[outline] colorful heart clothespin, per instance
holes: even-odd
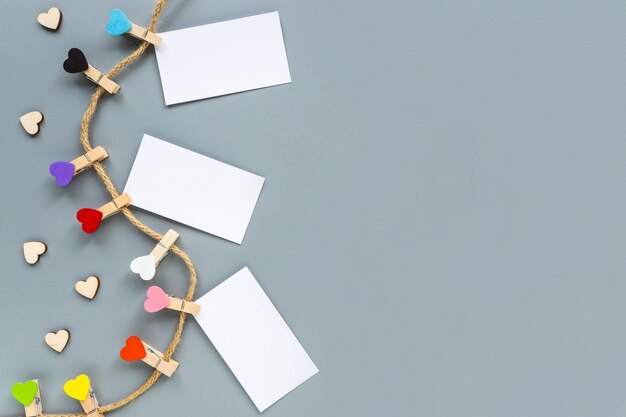
[[[156,369],[163,374],[169,377],[175,372],[179,365],[178,363],[172,359],[168,360],[163,359],[163,354],[144,342],[138,336],[130,336],[126,341],[125,345],[120,352],[120,357],[126,361],[134,361],[141,360],[145,363]]]
[[[97,209],[83,208],[78,211],[76,215],[78,221],[82,223],[82,228],[85,233],[94,233],[99,227],[102,220],[120,211],[120,209],[129,205],[131,201],[130,197],[126,192],[111,201]]]
[[[103,88],[111,94],[115,94],[119,91],[120,87],[119,85],[107,77],[94,67],[89,64],[83,52],[77,48],[71,48],[68,52],[68,58],[64,61],[63,66],[64,70],[69,73],[74,73],[83,72],[87,77],[89,79]]]
[[[161,45],[161,37],[155,33],[148,30],[131,22],[125,14],[124,12],[118,9],[112,9],[109,16],[109,21],[106,26],[106,32],[113,36],[118,36],[127,33],[137,38],[148,42],[156,46]]]
[[[55,177],[57,186],[66,187],[72,180],[75,175],[91,167],[96,162],[102,161],[108,157],[106,150],[101,146],[99,146],[81,156],[76,158],[70,162],[58,161],[51,164],[49,168],[50,174]]]
[[[175,231],[170,229],[162,238],[151,252],[147,255],[135,258],[131,263],[130,266],[131,271],[139,274],[142,279],[148,281],[154,277],[156,270],[156,268],[167,254],[172,246],[176,241],[180,235]]]
[[[64,384],[64,392],[70,397],[79,401],[85,413],[90,417],[104,417],[103,415],[99,410],[99,403],[95,395],[91,386],[89,376],[82,374],[73,379],[69,380]]]
[[[192,302],[166,294],[159,286],[150,286],[147,291],[146,299],[144,302],[144,310],[150,313],[154,313],[162,310],[166,308],[191,314],[195,316],[199,314],[200,310],[200,305],[196,303]]]
[[[24,406],[25,410],[25,417],[39,417],[43,412],[38,380],[35,379],[24,382],[23,383],[19,382],[13,385],[11,391],[14,398]]]

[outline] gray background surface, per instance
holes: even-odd
[[[92,126],[92,144],[105,146],[111,156],[106,165],[118,188],[122,189],[144,132],[267,177],[265,185],[242,247],[178,224],[181,247],[190,254],[199,271],[199,296],[247,264],[322,371],[265,412],[266,416],[622,416],[626,415],[625,256],[626,239],[625,156],[626,55],[624,51],[626,3],[611,0],[347,1],[172,0],[162,17],[160,30],[171,30],[271,11],[280,10],[293,84],[165,108],[153,50],[116,80],[123,86],[118,96],[104,98]],[[126,336],[136,333],[157,347],[165,346],[174,330],[176,314],[147,315],[141,308],[146,285],[128,270],[130,259],[147,253],[154,244],[117,215],[93,235],[83,234],[73,215],[79,207],[99,207],[108,197],[93,172],[82,173],[66,190],[56,187],[47,172],[49,163],[79,155],[79,124],[93,88],[81,74],[67,75],[60,67],[70,46],[82,48],[92,64],[105,71],[135,47],[134,39],[108,37],[104,28],[110,8],[121,7],[136,23],[146,23],[154,1],[94,1],[58,1],[65,17],[59,33],[48,33],[35,22],[37,14],[53,4],[46,1],[4,1],[0,17],[2,61],[0,68],[2,145],[0,171],[2,175],[0,277],[3,319],[0,371],[0,416],[17,415],[23,408],[9,395],[12,383],[36,377],[42,381],[45,412],[79,411],[79,405],[62,392],[64,380],[88,372],[102,403],[113,402],[140,385],[150,372],[146,365],[122,363],[117,354]],[[191,319],[175,357],[182,365],[171,380],[161,379],[154,388],[115,416],[253,416],[259,413],[196,323]],[[179,295],[186,287],[186,272],[172,255],[162,263],[156,283]],[[74,281],[95,273],[103,279],[100,295],[91,303],[74,294]],[[42,343],[45,332],[62,327],[70,328],[73,339],[60,356]],[[20,252],[23,241],[45,240],[50,250],[35,267],[27,266]],[[19,115],[38,108],[46,115],[39,137],[32,139],[19,127]],[[160,232],[173,225],[168,220],[140,211],[139,218]]]

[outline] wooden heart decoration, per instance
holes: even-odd
[[[150,313],[154,313],[160,311],[169,306],[170,302],[168,295],[158,286],[150,286],[147,291],[147,297],[144,303],[144,310]]]
[[[56,7],[51,7],[48,12],[40,13],[37,18],[38,23],[44,27],[53,31],[58,30],[62,19],[62,14],[60,10]]]
[[[26,260],[29,264],[33,265],[37,263],[39,259],[39,257],[47,251],[47,246],[44,242],[34,241],[32,242],[27,242],[23,244],[23,250],[24,256]]]
[[[60,353],[64,350],[68,343],[70,338],[70,332],[66,329],[62,329],[56,332],[50,332],[46,334],[45,339],[46,344],[51,348],[56,351]]]
[[[89,65],[87,60],[84,54],[80,49],[76,48],[71,48],[68,52],[68,59],[64,60],[63,66],[64,70],[69,73],[75,73],[82,72],[88,69]]]
[[[139,337],[135,336],[130,336],[126,341],[126,345],[122,348],[120,352],[120,356],[123,360],[128,361],[133,361],[140,360],[146,357],[146,351],[142,341]]]
[[[44,117],[43,113],[37,111],[33,111],[28,113],[21,116],[20,118],[20,122],[27,133],[33,136],[38,134],[40,130],[39,124],[43,121]]]
[[[64,385],[64,392],[70,397],[75,399],[79,401],[84,401],[87,397],[89,393],[90,387],[90,381],[87,375],[82,374],[73,379],[67,381]]]
[[[156,269],[156,263],[155,258],[151,255],[147,255],[136,258],[131,262],[130,267],[131,271],[140,275],[141,279],[148,281],[154,277]]]
[[[81,295],[86,298],[90,299],[94,299],[99,289],[100,283],[100,279],[96,276],[92,275],[85,280],[81,280],[75,283],[75,290]]]
[[[33,401],[38,391],[38,386],[36,382],[32,380],[21,383],[17,383],[13,385],[11,391],[14,398],[19,402],[25,406],[30,405]]]
[[[82,223],[82,230],[87,233],[93,233],[98,229],[103,217],[103,213],[98,210],[93,209],[89,208],[82,208],[77,212],[76,217],[78,221]]]

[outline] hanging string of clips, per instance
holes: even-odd
[[[89,136],[90,123],[98,107],[99,101],[105,91],[115,94],[120,88],[112,79],[125,68],[139,59],[151,44],[156,44],[161,40],[153,33],[160,15],[169,0],[158,0],[153,11],[148,28],[144,29],[130,22],[127,32],[143,40],[135,51],[119,62],[108,73],[103,74],[89,64],[80,50],[72,49],[68,54],[68,60],[63,64],[67,72],[82,72],[98,85],[92,96],[81,122],[80,140],[86,154],[67,164],[71,166],[71,173],[64,179],[57,178],[57,185],[66,186],[74,174],[87,167],[93,167],[113,200],[97,210],[89,209],[81,209],[77,216],[83,224],[83,231],[93,232],[98,226],[101,219],[116,212],[121,212],[135,228],[158,242],[167,240],[168,235],[161,235],[138,220],[128,207],[131,199],[126,195],[120,195],[100,161],[108,156],[102,147],[92,148]],[[129,337],[122,352],[123,359],[126,350],[132,356],[134,350],[148,351],[155,362],[151,363],[146,359],[142,359],[156,369],[142,385],[122,399],[107,405],[99,405],[87,375],[80,375],[74,379],[66,382],[64,389],[69,396],[80,401],[84,413],[43,414],[38,380],[15,384],[12,391],[15,398],[24,405],[27,417],[79,417],[88,416],[99,417],[104,413],[118,409],[136,399],[153,386],[162,374],[169,376],[179,364],[171,359],[181,339],[188,309],[180,309],[179,319],[172,339],[164,353],[159,352],[135,336]],[[183,306],[191,304],[197,281],[195,268],[188,255],[172,243],[177,234],[166,248],[182,260],[189,272],[189,285],[185,298],[180,300]],[[81,220],[81,211],[83,216],[88,217],[95,212],[99,213],[93,230],[88,230],[86,221]]]

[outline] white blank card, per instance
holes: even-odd
[[[174,104],[277,85],[291,82],[288,64],[278,11],[265,14],[173,31],[158,33],[162,38],[162,44],[155,49],[166,105]]]
[[[264,178],[148,135],[144,135],[124,190],[131,198],[132,205],[231,241],[241,244],[263,185]]]
[[[247,267],[245,267],[200,298],[195,302],[201,305],[200,314],[195,318],[259,410],[263,411],[299,385],[318,372],[317,368]]]

